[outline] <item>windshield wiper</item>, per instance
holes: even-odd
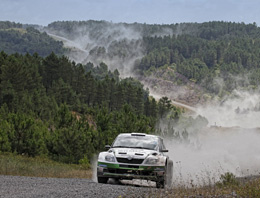
[[[111,148],[131,148],[133,147],[123,146],[114,146]]]
[[[132,148],[143,149],[153,150],[155,149],[144,147],[130,147]]]

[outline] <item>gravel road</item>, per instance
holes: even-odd
[[[143,197],[143,193],[147,192],[151,193],[153,191],[158,189],[146,187],[139,187],[128,185],[103,184],[99,184],[93,181],[88,179],[60,178],[48,178],[30,177],[12,176],[8,176],[0,175],[0,198],[19,198],[46,197],[50,198],[55,197],[71,197],[75,198],[80,197],[89,197],[93,198],[97,197],[100,198],[107,197],[105,198],[122,197],[128,196],[131,197]]]

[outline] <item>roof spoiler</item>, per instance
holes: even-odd
[[[146,136],[146,134],[142,133],[131,133],[131,136]]]

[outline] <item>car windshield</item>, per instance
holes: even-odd
[[[152,150],[156,150],[158,143],[158,139],[157,137],[145,136],[118,136],[112,146],[112,147],[116,148],[120,147],[125,148],[140,148]]]

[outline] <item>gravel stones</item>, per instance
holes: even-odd
[[[32,177],[14,176],[10,176],[0,175],[0,198],[10,198],[8,197],[16,198],[20,198],[24,197],[29,198],[49,197],[47,198],[64,197],[72,197],[76,198],[81,197],[89,197],[93,198],[97,197],[99,198],[126,197],[143,197],[145,192],[149,192],[156,189],[144,187],[138,187],[126,185],[116,185],[111,182],[108,184],[99,184],[91,180],[87,179],[63,178],[48,178]]]

